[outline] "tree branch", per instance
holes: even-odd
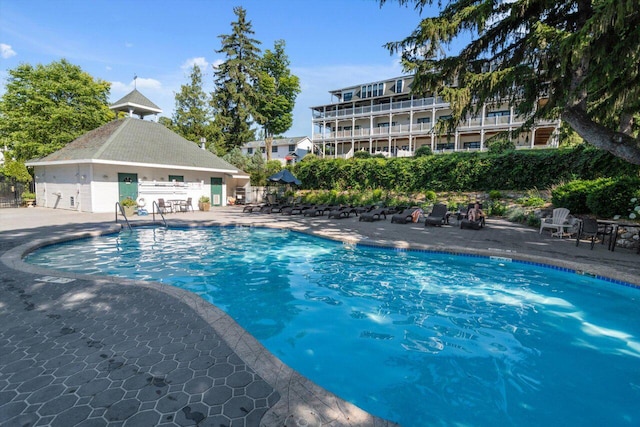
[[[615,132],[608,128],[598,124],[589,118],[585,111],[577,107],[567,107],[563,112],[562,119],[568,123],[584,140],[595,146],[605,150],[633,164],[640,165],[640,140],[620,132]]]

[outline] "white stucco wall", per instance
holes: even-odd
[[[76,164],[72,165],[35,166],[36,204],[43,207],[91,212],[115,212],[115,204],[119,199],[118,173],[138,174],[138,198],[144,198],[147,210],[151,210],[152,202],[161,198],[168,200],[186,200],[191,196],[194,209],[198,210],[198,200],[203,195],[211,198],[211,177],[222,178],[222,189],[221,202],[224,207],[227,203],[227,195],[234,196],[236,186],[246,185],[246,180],[238,180],[226,174],[221,173],[128,165]],[[169,183],[169,175],[183,176],[184,183]]]
[[[70,166],[38,166],[34,168],[36,188],[36,205],[44,207],[82,211],[91,204],[90,197],[89,170],[87,166],[83,165],[74,165]]]

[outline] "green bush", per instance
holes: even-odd
[[[503,197],[501,192],[498,190],[491,190],[489,193],[489,197],[491,200],[495,200],[500,199]]]
[[[355,150],[353,158],[357,159],[362,158],[371,158],[372,156],[368,151],[360,150],[356,151]]]
[[[586,204],[590,211],[597,216],[607,218],[611,218],[622,213],[627,211],[629,205],[629,201],[640,193],[640,179],[632,177],[624,177],[616,179],[606,179],[600,180],[599,185],[593,187],[587,196]]]
[[[528,207],[540,207],[545,206],[546,202],[543,198],[539,197],[522,197],[517,200],[517,203],[523,206]]]
[[[423,157],[432,156],[433,154],[432,150],[431,149],[428,145],[423,145],[416,149],[414,153],[414,157]]]
[[[491,201],[490,201],[487,207],[487,215],[492,216],[504,216],[507,210],[506,204],[497,202],[498,201],[493,200]]]
[[[488,143],[488,149],[490,153],[495,154],[500,154],[509,151],[515,150],[515,143],[508,139],[496,139]]]
[[[587,206],[587,195],[590,189],[594,185],[594,181],[580,180],[575,180],[553,188],[551,193],[552,197],[552,202],[555,207],[564,207],[570,210],[574,214],[584,214],[589,212],[589,208]]]
[[[519,223],[524,223],[526,219],[527,215],[524,209],[520,207],[516,207],[509,209],[506,214],[509,221]]]
[[[429,190],[424,193],[425,199],[427,202],[431,202],[432,203],[436,201],[437,197],[437,195],[435,191]]]

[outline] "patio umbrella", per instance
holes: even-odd
[[[296,178],[289,170],[284,169],[267,178],[269,182],[285,184],[294,184],[298,186],[301,186],[301,181]]]

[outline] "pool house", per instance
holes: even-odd
[[[170,200],[192,200],[192,206],[198,210],[198,199],[202,196],[210,197],[211,206],[224,206],[239,194],[244,194],[249,184],[249,176],[245,173],[207,150],[173,132],[157,122],[157,116],[162,111],[136,89],[109,107],[115,112],[125,112],[127,116],[110,122],[77,138],[61,149],[43,158],[28,161],[25,165],[34,167],[37,206],[88,212],[115,212],[115,203],[130,197],[149,208],[159,199]],[[156,120],[144,120],[149,115],[155,116]]]

